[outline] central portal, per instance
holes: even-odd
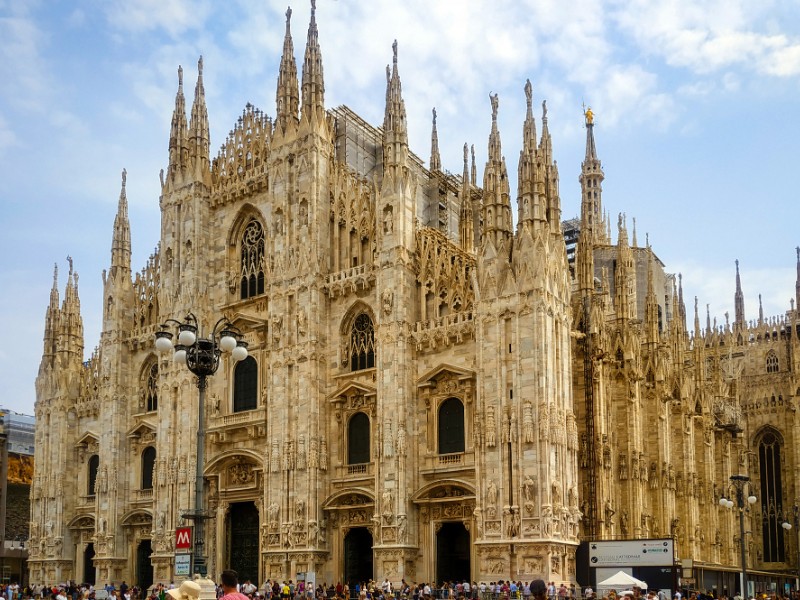
[[[249,580],[258,586],[259,576],[258,565],[259,543],[259,513],[253,501],[232,503],[230,507],[227,547],[227,563],[225,567],[237,571],[240,583]]]
[[[370,581],[373,577],[373,538],[367,527],[357,527],[349,530],[344,539],[344,581],[348,583],[351,590],[355,589],[355,584]]]
[[[448,581],[453,582],[470,581],[470,535],[462,522],[444,522],[436,535],[436,582]]]

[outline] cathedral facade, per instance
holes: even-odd
[[[442,170],[434,116],[429,166],[410,151],[396,48],[388,72],[383,126],[371,126],[347,107],[325,109],[322,60],[313,6],[299,81],[288,15],[273,118],[248,103],[216,158],[211,158],[201,59],[188,120],[181,71],[170,133],[168,168],[161,173],[161,243],[140,273],[131,270],[131,239],[123,174],[108,272],[104,272],[104,314],[100,344],[86,362],[76,273],[70,265],[63,303],[56,274],[46,315],[44,352],[37,381],[35,474],[31,494],[30,581],[151,582],[175,580],[175,533],[194,506],[198,417],[207,431],[202,463],[208,566],[213,575],[230,566],[252,581],[314,573],[318,581],[379,579],[415,581],[525,579],[576,581],[576,549],[581,539],[671,537],[680,555],[720,572],[737,566],[733,516],[717,504],[731,474],[748,473],[765,492],[748,548],[759,567],[789,570],[796,550],[775,526],[795,500],[800,458],[795,456],[799,318],[794,306],[783,318],[746,323],[738,286],[735,321],[687,332],[683,290],[647,245],[640,248],[621,217],[614,245],[602,207],[602,170],[595,147],[592,114],[587,112],[587,152],[580,176],[582,191],[580,233],[574,264],[568,263],[546,106],[537,133],[531,86],[527,84],[515,218],[497,123],[499,98],[490,97],[491,127],[482,184],[467,144],[460,177]],[[198,388],[191,372],[155,350],[154,336],[166,320],[194,313],[205,333],[222,316],[244,333],[250,355],[239,363],[225,357],[209,383],[203,414],[198,415]]]

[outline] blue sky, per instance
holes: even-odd
[[[564,218],[579,215],[579,167],[584,152],[583,101],[594,109],[597,146],[606,176],[602,201],[609,213],[636,217],[639,244],[647,235],[669,272],[682,272],[689,311],[693,295],[722,323],[726,311],[733,313],[734,259],[740,259],[747,318],[757,318],[759,293],[767,315],[783,314],[795,292],[795,248],[800,242],[796,193],[800,63],[800,4],[791,1],[697,0],[452,0],[318,0],[317,11],[328,107],[346,104],[376,126],[382,122],[386,67],[396,37],[412,150],[429,159],[431,107],[436,107],[443,168],[460,174],[463,142],[475,143],[481,179],[491,115],[488,93],[499,93],[502,146],[513,179],[520,147],[526,77],[532,80],[536,107],[547,99],[549,123],[561,178],[560,192]],[[78,270],[87,356],[98,342],[101,323],[101,272],[107,265],[122,168],[127,168],[134,270],[141,268],[159,240],[158,173],[166,165],[168,138],[179,64],[183,65],[190,106],[198,58],[202,53],[214,155],[248,101],[274,116],[276,83],[285,21],[286,1],[80,0],[51,2],[0,0],[0,277],[1,325],[7,340],[0,351],[0,374],[6,385],[0,405],[31,414],[53,263],[59,263],[62,298],[69,254]],[[292,24],[296,59],[302,63],[310,5],[295,3]]]

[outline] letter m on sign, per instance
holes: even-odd
[[[175,550],[190,550],[192,546],[192,527],[178,527],[176,530]]]

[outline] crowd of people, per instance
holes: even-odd
[[[381,582],[371,580],[350,584],[325,582],[314,585],[301,581],[281,581],[269,579],[259,586],[249,580],[239,583],[236,571],[226,570],[221,575],[216,590],[217,600],[745,600],[741,595],[718,594],[713,591],[699,592],[677,591],[671,599],[662,591],[633,589],[628,591],[580,589],[573,585],[547,583],[542,580],[526,581],[500,580],[487,583],[464,580],[438,583],[390,582],[388,578]],[[56,586],[21,586],[14,582],[0,584],[0,600],[198,600],[201,587],[193,581],[187,580],[179,585],[158,583],[146,590],[122,582],[118,587],[111,584],[98,587],[88,584],[79,585],[72,581]],[[746,600],[799,600],[800,596],[786,597],[777,594],[758,593],[757,597]]]

